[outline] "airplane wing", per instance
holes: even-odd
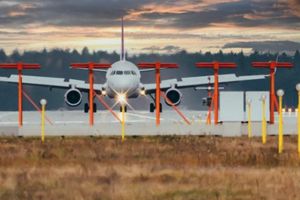
[[[72,79],[56,78],[37,76],[29,76],[23,75],[22,78],[23,85],[27,85],[42,86],[52,88],[71,88],[72,86],[80,90],[86,91],[89,90],[89,83],[84,82],[86,81]],[[8,77],[0,77],[0,82],[11,83],[18,83],[18,75],[12,75]],[[102,88],[102,84],[94,84],[94,89],[97,90],[101,90]]]
[[[166,90],[172,87],[179,88],[177,89],[184,88],[195,88],[195,87],[208,85],[210,79],[210,83],[214,84],[214,76],[200,76],[196,77],[193,77],[183,78],[180,80],[174,79],[170,79],[161,81],[161,90]],[[255,75],[241,76],[237,76],[234,74],[227,74],[223,75],[219,75],[219,84],[230,83],[243,81],[247,81],[264,79],[269,76],[267,75]],[[144,84],[145,90],[147,94],[150,94],[155,92],[156,84],[154,83],[150,83],[152,84]]]

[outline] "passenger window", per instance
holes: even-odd
[[[124,71],[125,76],[126,75],[130,75],[130,71]]]
[[[115,73],[115,71],[112,71],[110,75],[114,75]]]
[[[123,71],[116,71],[116,74],[119,75],[123,75]]]

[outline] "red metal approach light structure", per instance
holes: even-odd
[[[165,68],[178,68],[178,65],[174,63],[167,63],[156,62],[152,63],[141,63],[137,65],[141,68],[154,68],[155,70],[156,87],[155,100],[156,118],[156,125],[159,126],[160,124],[160,95],[161,97],[160,88],[161,79],[160,76],[160,69]]]
[[[292,68],[293,66],[293,64],[288,62],[280,62],[274,61],[271,61],[267,62],[252,62],[252,65],[253,67],[268,68],[270,69],[270,107],[270,124],[274,124],[274,113],[275,107],[274,109],[275,105],[278,111],[278,104],[277,99],[275,93],[275,76],[276,68]]]
[[[214,71],[214,92],[213,96],[214,114],[214,123],[217,124],[218,124],[218,116],[219,98],[219,84],[218,79],[219,73],[219,69],[224,68],[235,68],[238,66],[234,63],[216,62],[199,62],[201,63],[196,63],[196,66],[200,68],[212,68]]]
[[[22,82],[22,78],[23,70],[26,69],[40,69],[40,65],[38,64],[30,64],[19,62],[17,63],[6,63],[0,64],[0,68],[5,69],[17,69],[18,71],[18,109],[19,113],[18,118],[19,127],[22,127],[23,125],[23,95]]]
[[[94,124],[94,69],[106,69],[111,67],[111,65],[110,64],[106,64],[89,62],[87,63],[75,63],[71,64],[71,67],[74,69],[87,69],[89,72],[89,111],[89,122],[90,126],[93,126]]]

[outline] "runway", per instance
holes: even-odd
[[[247,125],[240,122],[224,122],[218,125],[205,125],[207,111],[184,110],[183,112],[192,125],[188,125],[174,110],[165,110],[161,115],[161,125],[156,127],[155,120],[155,113],[150,113],[147,111],[128,111],[125,115],[126,131],[126,135],[142,136],[153,135],[215,135],[227,137],[247,135]],[[89,115],[81,111],[47,111],[46,114],[49,120],[52,124],[46,121],[46,136],[119,136],[121,133],[121,125],[119,120],[108,111],[100,111],[95,114],[95,124],[92,128],[89,124]],[[24,119],[22,128],[18,128],[18,112],[0,112],[0,136],[15,136],[34,137],[40,135],[41,116],[39,112],[30,111],[23,112]],[[285,113],[284,118],[284,134],[291,135],[296,134],[297,130],[296,117],[295,113]],[[252,122],[253,135],[259,136],[261,132],[261,122]],[[276,135],[278,126],[276,123],[273,125],[268,125],[268,135]],[[117,115],[121,118],[121,113],[116,111]],[[246,117],[243,121],[247,121]]]

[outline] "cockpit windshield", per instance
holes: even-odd
[[[124,75],[122,74],[127,75],[135,75],[136,77],[137,73],[134,71],[126,71],[128,70],[124,71],[119,70],[115,71],[115,70],[111,72],[110,75]]]
[[[131,71],[132,75],[137,75],[135,71]]]

